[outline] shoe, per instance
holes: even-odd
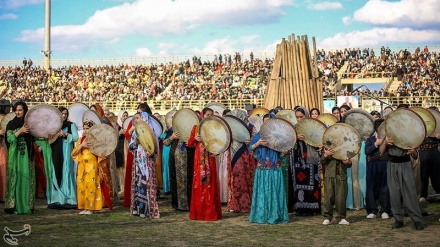
[[[350,224],[346,219],[342,219],[339,223],[339,225],[349,225]]]
[[[420,203],[423,203],[427,200],[423,197],[421,197],[419,200]]]
[[[424,228],[421,222],[414,222],[414,226],[415,230],[423,230]]]
[[[401,221],[396,220],[394,224],[392,225],[392,229],[396,229],[404,227],[404,223],[405,222]]]
[[[376,218],[376,214],[371,213],[367,215],[366,218],[368,219],[372,219]]]
[[[84,210],[79,213],[80,214],[85,214],[86,210]]]
[[[381,214],[381,218],[384,219],[389,219],[389,217],[388,213],[384,212]]]
[[[93,211],[89,210],[87,210],[83,213],[86,215],[90,215],[93,214]]]
[[[325,225],[330,225],[331,222],[329,221],[331,220],[325,219],[322,224]]]
[[[140,214],[140,216],[139,214],[140,218],[145,218],[147,216],[144,214]]]

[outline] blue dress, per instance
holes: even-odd
[[[68,134],[66,138],[60,138],[62,142],[62,154],[63,158],[62,173],[62,181],[57,181],[55,173],[55,170],[53,170],[52,178],[52,183],[55,188],[52,191],[50,199],[48,200],[52,207],[72,208],[76,208],[77,202],[77,195],[76,190],[77,186],[76,181],[76,175],[75,164],[71,156],[74,145],[78,139],[78,133],[76,125],[73,123],[71,123],[71,133]],[[64,128],[63,131],[68,132],[67,128]]]
[[[286,194],[283,177],[283,173],[280,167],[280,153],[264,146],[260,146],[253,150],[254,157],[257,159],[257,166],[254,178],[250,217],[249,221],[252,223],[272,224],[283,223],[287,223],[289,219],[287,207]],[[258,132],[252,139],[249,147],[251,148],[260,138],[260,134]]]
[[[169,146],[163,145],[162,152],[162,170],[163,188],[163,192],[166,193],[171,191],[170,186],[170,178],[169,163],[169,159],[171,146]],[[169,129],[168,131],[163,133],[160,137],[161,141],[169,137],[170,135],[170,134],[166,134],[170,131]],[[171,132],[172,135],[172,129]]]

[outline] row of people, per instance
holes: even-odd
[[[157,202],[158,180],[162,180],[162,187],[171,193],[171,206],[177,210],[189,210],[189,218],[195,220],[219,220],[222,216],[221,203],[225,201],[229,210],[236,212],[250,212],[250,222],[275,224],[289,222],[288,213],[294,211],[298,214],[323,214],[325,219],[323,225],[330,224],[335,210],[340,224],[349,225],[346,216],[349,172],[354,160],[338,160],[333,158],[334,150],[313,147],[303,142],[304,136],[298,136],[299,140],[293,149],[280,152],[268,148],[266,140],[261,139],[259,132],[262,123],[257,121],[251,126],[253,135],[249,143],[236,143],[224,154],[214,155],[205,150],[195,125],[187,144],[181,141],[178,133],[172,130],[172,126],[167,126],[167,130],[160,138],[164,148],[153,154],[143,149],[132,124],[143,120],[154,128],[152,124],[152,113],[147,104],[141,104],[127,129],[123,129],[122,123],[129,113],[121,110],[119,124],[114,126],[119,131],[121,143],[128,141],[124,156],[124,145],[119,145],[116,158],[123,161],[123,179],[113,179],[111,173],[118,173],[109,163],[110,157],[98,157],[89,151],[92,144],[87,138],[88,129],[95,124],[89,121],[83,123],[82,138],[77,133],[75,124],[67,121],[69,109],[61,109],[64,121],[62,130],[57,134],[62,142],[62,166],[56,165],[54,156],[47,158],[47,149],[51,148],[54,155],[57,145],[48,146],[43,139],[34,142],[41,147],[47,184],[45,189],[49,205],[82,209],[81,214],[89,214],[101,209],[105,205],[112,209],[112,190],[118,186],[123,192],[124,206],[129,207],[132,214],[142,217],[159,218],[160,214]],[[422,229],[421,215],[417,200],[413,174],[406,166],[391,166],[392,162],[410,164],[409,156],[417,157],[414,149],[402,150],[392,145],[392,139],[368,141],[369,145],[364,150],[370,158],[371,166],[367,166],[367,217],[371,218],[378,213],[375,206],[378,199],[384,203],[380,212],[383,218],[391,214],[396,218],[395,228],[399,228],[403,219],[400,200],[400,192],[404,193],[405,203],[417,229]],[[32,146],[33,139],[23,120],[28,108],[23,101],[13,106],[17,116],[9,123],[6,131],[9,159],[6,178],[7,186],[5,201],[5,211],[12,213],[32,213],[35,193],[36,174],[35,156],[41,151]],[[388,161],[386,185],[384,181],[384,167],[373,165],[379,148],[381,153],[390,152],[392,157],[403,156]],[[307,117],[316,117],[321,113],[315,108],[309,112],[303,107],[296,107],[295,113],[298,122]],[[237,109],[229,112],[244,121],[248,121],[246,112]],[[346,105],[333,111],[340,121],[347,109]],[[212,109],[206,108],[200,113],[204,118],[214,114]],[[104,110],[98,105],[93,105],[94,109],[105,119]],[[263,117],[263,121],[276,116],[271,112]],[[389,188],[390,208],[387,204],[386,186]],[[404,181],[400,180],[395,174],[402,174]],[[438,191],[437,182],[433,182],[434,189]],[[73,160],[78,163],[76,171],[73,165]],[[222,179],[221,173],[227,174],[227,179]],[[384,140],[386,145],[377,145]],[[401,188],[403,181],[407,187]],[[439,154],[435,152],[426,157]],[[371,142],[375,145],[372,152]],[[18,164],[27,164],[24,168]],[[377,112],[371,115],[379,116]],[[158,162],[162,167],[158,169]]]

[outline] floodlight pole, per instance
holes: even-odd
[[[45,3],[45,24],[44,43],[44,50],[42,51],[44,58],[44,67],[46,70],[50,68],[51,58],[51,54],[50,45],[51,41],[50,39],[51,19],[51,0],[46,0]]]

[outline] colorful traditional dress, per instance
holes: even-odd
[[[254,158],[250,156],[249,152],[245,144],[234,141],[232,142],[230,150],[232,159],[228,167],[228,186],[229,192],[228,209],[236,212],[240,212],[244,213],[250,212],[252,197],[253,180],[255,171],[255,162],[253,162]]]
[[[55,142],[51,144],[53,165],[54,169],[52,175],[53,188],[51,197],[49,199],[49,208],[54,208],[58,207],[65,208],[77,208],[76,189],[77,184],[76,181],[76,172],[71,154],[75,143],[78,139],[78,134],[76,125],[73,123],[68,121],[64,121],[62,131],[69,134],[65,137],[59,137]]]
[[[166,193],[170,192],[170,171],[169,162],[170,150],[170,146],[168,146],[163,143],[162,154],[162,174],[163,188],[163,192]],[[161,135],[160,138],[163,141],[167,138],[172,134],[172,129],[168,130]]]
[[[127,148],[126,157],[125,170],[124,191],[124,197],[123,206],[126,207],[131,207],[131,199],[134,192],[134,184],[132,180],[133,164],[134,160],[134,156],[132,152],[128,151],[128,149]],[[127,143],[130,142],[131,138],[129,131],[133,125],[132,126],[132,122],[130,122],[125,133],[125,138]],[[128,143],[127,146],[128,148]]]
[[[207,151],[206,151],[201,142],[196,142],[195,137],[197,132],[198,126],[194,126],[188,141],[188,146],[195,146],[194,165],[193,181],[192,188],[190,212],[189,218],[193,220],[215,221],[221,218],[222,214],[219,190],[219,185],[217,173],[215,157]]]
[[[280,164],[280,153],[264,146],[259,146],[254,150],[254,156],[258,161],[254,179],[250,217],[249,221],[252,223],[265,223],[269,224],[286,223],[289,221],[286,198],[286,194],[282,170],[279,168]],[[252,139],[250,145],[250,152],[253,144],[254,144],[260,139],[260,135],[258,132]]]
[[[6,184],[6,176],[7,158],[7,150],[4,139],[4,136],[0,136],[0,202],[4,201],[5,200]]]
[[[129,146],[134,155],[134,160],[132,172],[132,180],[134,189],[131,201],[131,213],[134,215],[138,215],[143,218],[144,217],[152,218],[156,219],[160,217],[159,208],[157,201],[156,162],[157,154],[151,157],[148,157],[146,152],[141,145],[135,145],[136,136],[136,132],[133,132]],[[148,113],[144,112],[141,115],[143,120],[151,125],[150,119]]]
[[[103,206],[104,200],[101,186],[102,176],[102,165],[105,161],[100,157],[94,155],[88,148],[84,148],[76,155],[72,156],[74,161],[78,162],[77,181],[77,205],[78,209],[90,210],[94,211],[101,210]],[[85,138],[84,137],[79,139],[76,143],[75,147],[72,151],[72,153],[75,153],[78,147],[82,142]]]
[[[7,141],[9,145],[8,150],[7,182],[5,201],[5,211],[9,213],[22,214],[32,214],[34,207],[36,185],[35,172],[35,168],[33,160],[33,149],[32,136],[29,134],[22,134],[17,137],[15,136],[15,132],[24,125],[24,119],[15,117],[14,119],[9,122],[6,129]]]

